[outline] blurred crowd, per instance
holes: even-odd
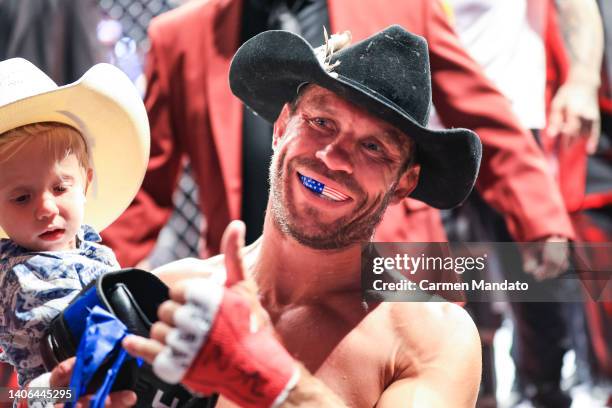
[[[172,259],[158,251],[175,246],[173,239],[185,240],[185,231],[160,233],[172,215],[201,230],[186,241],[204,257],[218,254],[221,233],[232,218],[245,220],[248,244],[261,235],[268,191],[268,168],[271,155],[272,126],[239,104],[230,93],[226,78],[230,59],[242,42],[267,29],[284,29],[300,34],[316,47],[324,41],[322,25],[331,33],[350,29],[356,42],[393,23],[424,34],[429,43],[435,112],[431,113],[431,127],[464,127],[476,130],[483,142],[483,162],[476,190],[462,207],[441,213],[409,198],[389,210],[374,240],[394,242],[469,241],[609,244],[612,240],[612,1],[603,0],[429,0],[431,15],[407,17],[397,12],[392,20],[380,9],[395,9],[395,2],[384,0],[226,0],[158,1],[157,13],[172,7],[149,22],[135,16],[151,0],[109,1],[126,12],[121,17],[93,0],[0,0],[0,60],[20,56],[33,62],[61,85],[77,80],[95,62],[109,62],[120,67],[141,90],[151,123],[151,159],[141,191],[126,212],[102,234],[105,243],[113,248],[121,265],[147,269]],[[544,302],[466,305],[480,328],[484,366],[479,407],[571,407],[612,406],[612,301],[594,301],[586,288],[573,288],[584,291],[584,303]],[[543,253],[518,252],[523,261],[521,273],[533,280],[555,278],[563,261]],[[589,252],[585,245],[581,253],[573,252],[604,273],[604,278],[590,282],[602,291],[611,291],[612,249]],[[191,164],[191,199],[199,204],[200,213],[176,214],[177,188],[186,161]],[[148,37],[131,38],[130,24],[148,28]],[[11,384],[11,369],[3,370],[0,383]],[[500,354],[510,353],[514,365],[505,365]],[[511,274],[501,261],[498,274]],[[508,385],[506,393],[500,392],[502,382]],[[203,215],[204,223],[193,221]],[[401,0],[409,5],[418,0]]]

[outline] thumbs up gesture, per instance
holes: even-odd
[[[201,394],[221,393],[234,402],[244,407],[269,406],[279,403],[278,398],[286,396],[289,390],[297,383],[299,372],[297,364],[276,338],[268,317],[258,300],[255,283],[245,278],[245,270],[240,253],[244,245],[245,224],[236,220],[227,227],[222,242],[227,280],[225,287],[209,277],[181,281],[170,290],[171,300],[164,302],[158,310],[160,321],[154,324],[151,331],[151,340],[129,335],[122,344],[130,354],[143,358],[152,365],[157,376],[169,383],[180,382],[192,390]]]

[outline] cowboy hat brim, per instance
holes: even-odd
[[[86,141],[89,154],[90,164],[94,171],[94,176],[87,193],[86,198],[84,222],[101,231],[116,219],[130,204],[140,187],[147,167],[150,147],[150,135],[147,114],[139,94],[127,76],[114,66],[107,64],[98,64],[91,68],[76,82],[0,106],[0,134],[12,129],[29,124],[40,122],[60,122],[71,126],[80,131]],[[0,237],[6,237],[5,233],[0,227]]]
[[[330,90],[392,124],[415,141],[417,148],[417,159],[421,169],[418,185],[410,196],[437,208],[452,208],[462,203],[472,189],[479,170],[481,154],[481,144],[477,134],[466,129],[432,130],[421,125],[392,101],[338,72],[328,72],[319,61],[314,50],[302,37],[285,31],[267,31],[247,41],[234,56],[230,71],[230,86],[233,92],[258,115],[273,123],[286,103],[295,99],[298,88],[305,83],[312,83]],[[342,57],[339,52],[337,59],[342,65]]]

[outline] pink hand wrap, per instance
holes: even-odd
[[[175,312],[176,329],[168,334],[166,348],[159,354],[154,363],[155,373],[166,381],[180,382],[197,393],[208,394],[219,392],[244,408],[280,406],[299,379],[298,365],[275,337],[270,327],[257,329],[254,325],[249,304],[241,295],[205,280],[197,280],[199,284],[190,284],[187,296],[188,303]]]

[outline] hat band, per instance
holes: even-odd
[[[420,126],[425,127],[425,125],[423,125],[410,114],[397,104],[376,91],[360,83],[342,75],[343,74],[339,74],[337,79],[371,97],[379,102],[381,102],[402,115],[406,117],[411,121]],[[431,102],[428,107],[428,113],[430,108]]]

